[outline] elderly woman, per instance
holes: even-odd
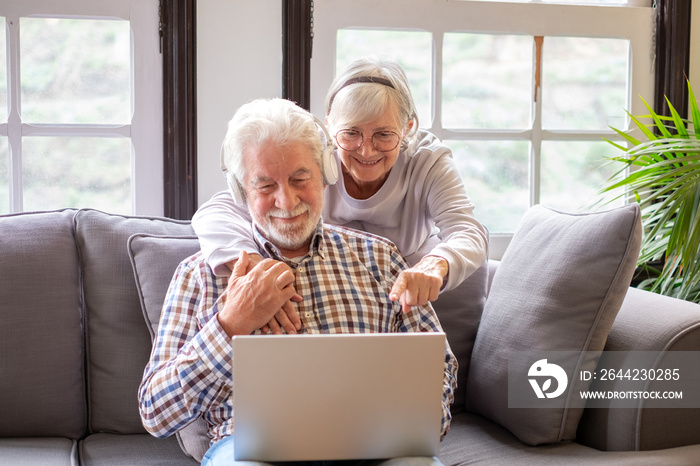
[[[474,207],[466,193],[461,177],[453,161],[450,149],[429,132],[420,129],[416,110],[405,73],[396,62],[364,57],[352,63],[334,79],[326,99],[326,122],[335,141],[340,168],[337,182],[326,187],[323,217],[325,222],[351,227],[388,238],[396,244],[411,266],[401,274],[391,292],[391,300],[400,299],[406,312],[414,305],[421,305],[437,299],[440,291],[454,288],[484,263],[487,256],[487,232],[473,215]],[[217,274],[228,274],[241,249],[255,253],[245,206],[237,206],[228,192],[221,192],[203,205],[193,217],[192,223],[209,264]]]

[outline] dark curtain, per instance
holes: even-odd
[[[665,97],[669,99],[672,105],[682,117],[687,117],[688,109],[688,92],[686,80],[689,76],[691,0],[656,0],[655,7],[657,11],[656,24],[656,60],[655,93],[654,108],[657,113],[670,116],[669,110]]]
[[[197,177],[196,86],[196,0],[160,0],[160,22],[161,46],[163,58],[164,166],[164,215],[171,218],[189,220],[197,209]]]
[[[312,48],[312,22],[313,0],[286,0],[282,2],[283,15],[283,98],[293,101],[306,110],[310,110],[310,64]]]

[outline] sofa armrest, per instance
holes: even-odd
[[[590,408],[585,410],[578,429],[577,436],[580,443],[602,450],[617,451],[654,450],[700,443],[700,408],[648,408],[643,401],[636,408]],[[605,349],[607,351],[700,351],[700,305],[685,301],[656,294],[634,288],[630,288],[610,332]],[[654,382],[648,388],[654,391]],[[658,363],[663,364],[663,356]]]

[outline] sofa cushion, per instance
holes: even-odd
[[[83,316],[81,310],[80,282],[78,256],[74,241],[73,222],[74,210],[10,215],[0,217],[0,437],[44,436],[77,439],[85,433],[87,410],[85,398]]]
[[[591,382],[573,376],[583,368],[594,370],[598,358],[590,355],[603,350],[607,335],[629,287],[638,257],[642,233],[639,206],[635,204],[608,211],[588,214],[569,214],[557,212],[541,206],[533,206],[520,222],[495,274],[475,342],[467,384],[468,407],[504,426],[525,443],[535,445],[573,439],[583,411],[582,407],[569,405],[570,394],[587,389]],[[534,351],[554,356],[559,352],[568,356],[558,363],[567,375],[566,391],[556,397],[540,401],[528,383],[528,374],[538,360],[530,357]],[[531,407],[509,407],[509,389],[519,388],[519,395],[528,395],[533,402]],[[542,382],[542,391],[547,391],[546,383],[556,384],[550,379]],[[516,374],[520,378],[509,380],[510,374]]]
[[[159,439],[147,434],[135,435],[117,435],[104,433],[89,436],[80,443],[81,466],[122,466],[145,465],[180,466],[197,466],[199,462],[185,455],[179,447],[174,437]]]
[[[172,278],[177,267],[181,261],[201,250],[197,236],[172,237],[137,234],[129,238],[128,247],[143,313],[146,324],[153,340],[157,332],[164,300]],[[176,434],[182,450],[188,455],[200,461],[209,447],[208,424],[200,417]]]
[[[489,264],[485,263],[456,288],[440,294],[439,299],[433,302],[433,306],[444,330],[451,348],[459,364],[459,369],[457,375],[457,387],[454,394],[454,401],[451,408],[452,415],[464,411],[466,396],[466,384],[471,355],[479,323],[486,299],[489,274]]]
[[[453,418],[450,431],[441,443],[439,458],[445,466],[458,465],[501,466],[506,465],[529,466],[645,466],[672,465],[696,465],[700,456],[700,445],[696,445],[660,450],[643,452],[631,451],[602,451],[573,442],[561,442],[554,444],[535,446],[525,445],[506,429],[478,415],[471,413],[461,413]]]
[[[75,466],[79,464],[78,453],[78,441],[64,438],[0,438],[0,466]]]
[[[126,434],[144,433],[138,409],[137,392],[151,349],[151,339],[143,318],[139,298],[127,249],[127,238],[136,233],[145,233],[165,235],[190,235],[194,233],[188,222],[156,217],[137,217],[109,214],[89,209],[78,211],[75,217],[76,243],[79,251],[84,288],[84,304],[86,315],[88,338],[87,354],[88,372],[89,428],[91,432],[109,432]]]

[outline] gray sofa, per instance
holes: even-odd
[[[153,309],[158,307],[175,265],[199,246],[188,222],[159,218],[128,217],[95,210],[68,210],[0,216],[0,465],[189,465],[199,463],[184,452],[192,450],[184,437],[157,439],[147,434],[141,425],[137,405],[137,388],[150,353]],[[488,348],[477,337],[487,319],[484,309],[489,286],[504,288],[496,262],[489,263],[456,290],[443,294],[435,305],[460,366],[452,429],[441,444],[441,459],[447,464],[700,464],[700,412],[696,409],[646,409],[643,403],[636,408],[583,410],[574,438],[535,446],[522,441],[493,414],[481,407],[479,390],[470,391],[470,367],[479,368],[471,355]],[[604,340],[607,350],[700,351],[700,306],[630,288]],[[530,417],[540,417],[539,410],[530,410]],[[144,241],[128,241],[135,234]]]

